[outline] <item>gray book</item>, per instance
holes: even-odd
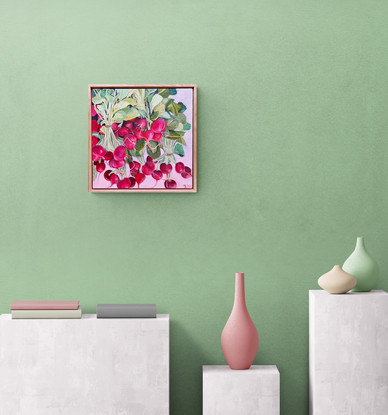
[[[156,318],[156,304],[97,304],[97,318]]]

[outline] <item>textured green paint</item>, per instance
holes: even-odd
[[[86,313],[94,312],[98,302],[157,302],[159,312],[171,314],[171,414],[201,414],[201,364],[224,364],[219,336],[232,308],[235,271],[245,271],[248,307],[259,332],[260,344],[255,364],[277,364],[281,373],[282,415],[304,415],[308,413],[308,289],[317,287],[318,276],[344,261],[353,250],[356,236],[365,235],[369,251],[381,266],[378,288],[387,289],[388,209],[388,3],[384,1],[230,0],[215,2],[186,0],[146,1],[16,1],[0,3],[0,101],[1,127],[0,312],[7,312],[12,299],[80,299]],[[88,83],[196,83],[198,87],[198,194],[88,194],[87,189],[87,90]]]

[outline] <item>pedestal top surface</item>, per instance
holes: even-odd
[[[83,314],[81,318],[82,319],[25,319],[14,319],[14,321],[19,321],[34,320],[45,321],[54,320],[58,321],[59,320],[64,320],[68,321],[69,320],[73,321],[88,320],[108,321],[111,320],[120,320],[124,321],[129,320],[143,320],[141,321],[149,320],[153,321],[158,320],[169,320],[169,314],[158,314],[157,313],[156,318],[97,318],[97,314]],[[4,314],[0,315],[0,320],[12,320],[12,315],[10,314]]]
[[[224,374],[230,373],[231,374],[237,374],[256,375],[260,374],[261,375],[276,374],[280,374],[276,365],[252,365],[250,369],[244,370],[236,370],[230,369],[229,365],[203,365],[203,373]]]
[[[381,290],[373,290],[369,292],[349,292],[345,294],[331,294],[327,292],[324,290],[309,290],[310,295],[316,296],[319,297],[326,297],[347,298],[363,296],[367,296],[370,297],[377,296],[388,295],[387,291]]]

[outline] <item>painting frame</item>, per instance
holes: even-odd
[[[197,86],[193,84],[119,84],[89,84],[88,87],[88,191],[92,193],[197,193]],[[93,187],[93,166],[92,151],[93,147],[92,116],[92,104],[93,90],[96,89],[156,89],[180,89],[185,88],[192,89],[192,116],[191,123],[192,145],[191,150],[192,154],[191,175],[192,183],[190,188],[142,188],[138,187],[128,188],[99,188]]]

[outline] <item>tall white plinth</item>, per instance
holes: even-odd
[[[388,415],[388,293],[381,291],[374,291],[367,293],[350,293],[342,295],[333,295],[321,290],[311,290],[309,296],[309,319],[310,331],[309,335],[310,357],[310,415]]]
[[[159,315],[153,319],[97,319],[95,315],[84,315],[81,319],[41,320],[12,320],[10,315],[0,315],[0,415],[169,415],[169,315]]]
[[[227,366],[203,366],[203,415],[279,415],[280,411],[280,375],[276,366],[253,366],[248,370],[232,370]]]

